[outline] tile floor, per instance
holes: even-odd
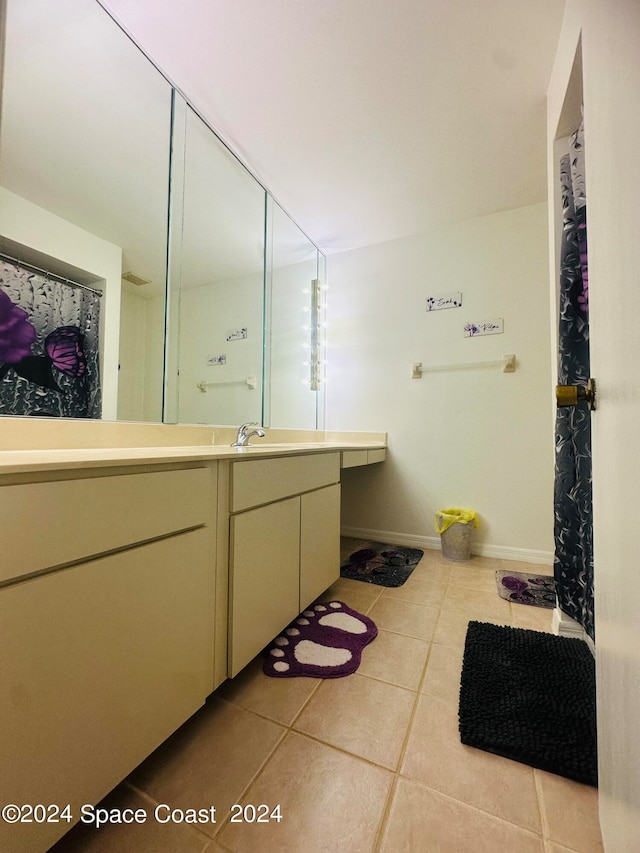
[[[256,853],[312,853],[316,851],[351,853],[597,853],[603,849],[597,820],[597,790],[460,744],[457,727],[459,677],[467,621],[475,619],[537,630],[550,630],[551,611],[506,602],[496,595],[495,569],[531,570],[529,565],[477,557],[462,565],[444,561],[439,552],[428,551],[405,584],[395,590],[341,578],[322,599],[337,598],[374,619],[379,629],[378,638],[365,649],[358,673],[333,680],[267,678],[257,660],[215,692],[206,705],[108,797],[102,805],[151,809],[159,802],[181,809],[217,806],[216,823],[193,826],[178,823],[107,826],[99,831],[77,826],[53,849],[58,853],[85,851],[92,853]],[[255,805],[280,806],[281,821],[249,822]],[[228,822],[231,805],[245,806],[246,822]]]

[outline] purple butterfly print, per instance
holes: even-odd
[[[527,583],[519,578],[510,576],[503,577],[501,582],[503,586],[510,590],[514,592],[521,592],[527,589],[528,586]]]
[[[45,350],[53,365],[60,371],[69,377],[76,378],[85,375],[87,368],[86,361],[82,345],[84,337],[79,328],[71,325],[57,328],[46,337],[44,344]]]
[[[32,346],[37,336],[35,329],[28,319],[28,314],[13,302],[5,292],[0,289],[0,361],[9,364],[15,364],[30,355]]]

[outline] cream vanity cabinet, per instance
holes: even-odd
[[[228,674],[233,677],[296,616],[339,577],[340,499],[340,453],[319,453],[305,455],[233,462],[230,467],[229,624]]]
[[[217,464],[199,467],[114,474],[101,469],[37,481],[15,476],[0,486],[0,505],[3,521],[0,602],[0,706],[1,804],[69,806],[76,822],[81,804],[95,804],[203,704],[213,682],[213,627],[215,568],[212,563]],[[32,823],[0,824],[0,850],[45,851],[73,824],[66,822],[40,822],[41,814]]]

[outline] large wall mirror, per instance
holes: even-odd
[[[174,105],[174,157],[172,167],[172,198],[182,198],[182,204],[171,206],[176,215],[171,217],[171,252],[167,378],[167,420],[184,423],[232,424],[263,420],[264,263],[265,191],[225,147],[189,106],[176,94]]]
[[[322,327],[319,294],[325,278],[325,258],[95,0],[8,0],[3,4],[5,37],[0,132],[0,310],[12,331],[0,339],[0,414],[75,417],[229,425],[250,420],[290,429],[323,427]]]
[[[4,414],[87,416],[80,410],[59,405],[87,393],[102,399],[98,416],[131,420],[162,420],[162,398],[171,86],[94,0],[9,0],[5,5],[5,38],[0,145],[0,257],[3,289],[18,309],[28,311],[38,336],[6,355],[13,360],[2,381]],[[77,364],[59,355],[62,345],[49,337],[57,328],[80,327],[82,336],[93,335],[98,352],[99,376],[89,375],[92,363]],[[97,329],[86,327],[82,300],[97,291]],[[51,388],[24,375],[38,367]],[[74,288],[63,279],[92,288]]]

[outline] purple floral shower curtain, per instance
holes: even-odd
[[[0,260],[0,414],[82,418],[99,418],[101,414],[99,359],[99,318],[100,307],[98,294],[33,272],[17,263]]]
[[[554,508],[555,551],[554,572],[558,602],[561,610],[580,623],[591,637],[595,638],[594,607],[591,423],[591,412],[586,402],[572,408],[558,408],[556,422],[556,450]],[[561,159],[561,184],[563,211],[563,234],[561,246],[558,383],[564,385],[586,385],[590,375],[588,302],[587,234],[584,159],[584,135],[582,125],[570,139],[569,153]]]

